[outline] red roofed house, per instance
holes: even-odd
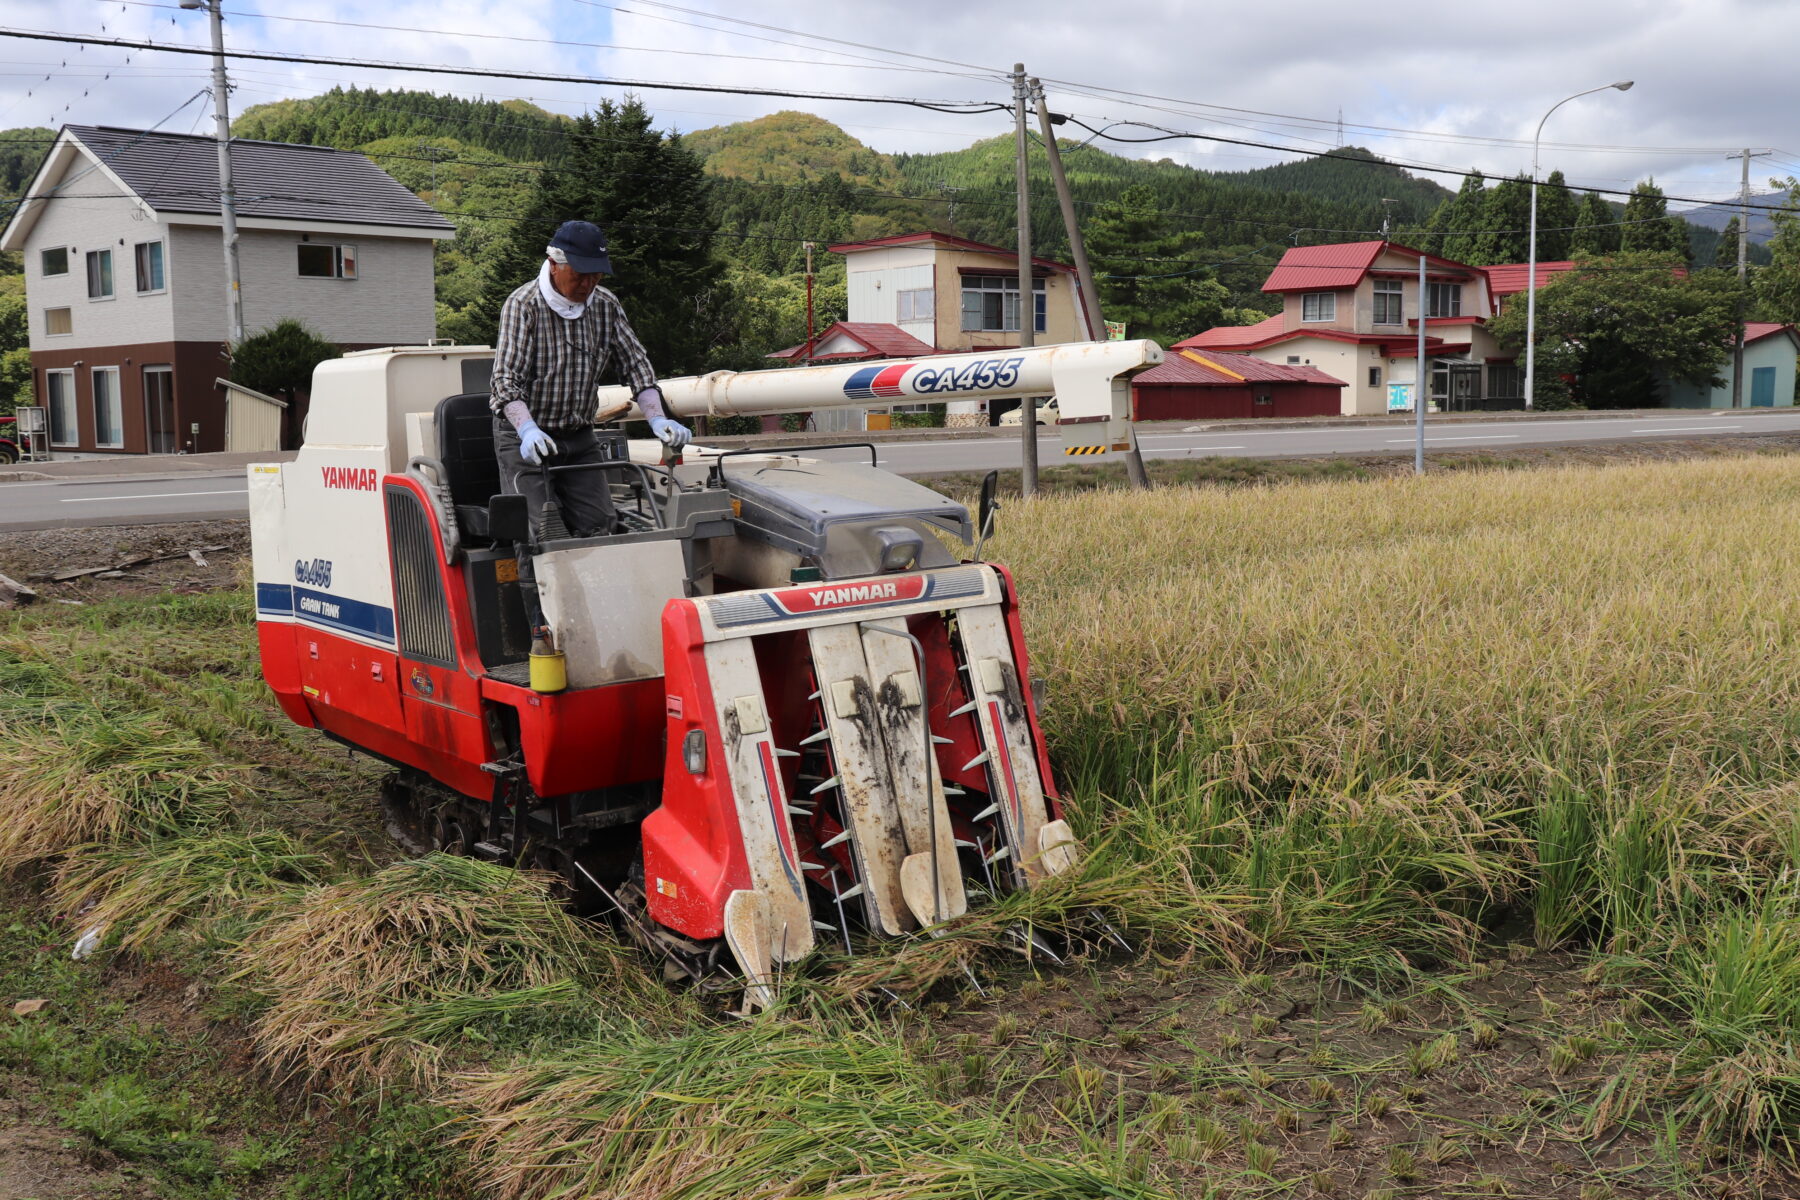
[[[886,356],[905,357],[1016,347],[1019,343],[1018,255],[1014,251],[930,230],[831,246],[830,251],[845,256],[848,288],[848,318],[815,337],[815,360],[827,350],[848,354],[856,347],[902,346],[895,333],[924,348],[895,349]],[[1074,268],[1058,261],[1032,258],[1036,345],[1088,340]],[[946,424],[987,424],[988,418],[981,401],[950,402]],[[828,410],[814,414],[820,428],[864,428],[862,414],[854,410]],[[801,362],[805,344],[771,356]]]
[[[1283,312],[1252,326],[1215,328],[1175,344],[1174,349],[1244,353],[1274,364],[1315,367],[1344,384],[1340,411],[1345,415],[1374,414],[1411,406],[1419,312],[1417,272],[1421,252],[1387,241],[1297,247],[1286,252],[1262,288],[1283,297]],[[1519,371],[1484,326],[1494,312],[1487,274],[1482,269],[1424,253],[1427,268],[1426,307],[1427,356],[1431,401],[1439,407],[1465,408],[1510,407],[1521,403]]]
[[[1161,364],[1132,378],[1133,415],[1136,420],[1176,420],[1337,415],[1342,411],[1342,393],[1348,385],[1313,366],[1272,363],[1250,355],[1188,348],[1170,351]]]
[[[1496,313],[1503,311],[1512,297],[1526,291],[1530,265],[1525,263],[1492,265],[1482,268],[1488,277],[1490,294],[1494,299]],[[1552,261],[1536,263],[1536,282],[1538,289],[1542,289],[1556,276],[1573,270],[1576,264],[1571,261]]]
[[[887,358],[909,358],[933,355],[939,352],[932,346],[892,324],[839,321],[818,332],[812,340],[766,356],[795,363],[817,364]]]

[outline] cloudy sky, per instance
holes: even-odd
[[[1622,188],[1652,174],[1670,195],[1720,200],[1736,195],[1739,165],[1724,156],[1744,146],[1776,151],[1753,165],[1753,188],[1800,170],[1800,75],[1791,65],[1800,37],[1800,4],[1790,0],[1516,0],[1502,7],[1391,0],[1379,6],[1288,0],[1234,6],[1149,0],[1004,6],[973,0],[684,0],[683,4],[592,0],[389,0],[388,4],[225,0],[230,47],[387,63],[421,63],[659,83],[703,84],[949,101],[1005,101],[1004,74],[1016,60],[1046,80],[1054,106],[1099,127],[1128,121],[1315,152],[1346,141],[1403,162],[1507,174],[1529,169],[1533,128],[1553,103],[1583,89],[1631,78],[1630,93],[1607,90],[1565,104],[1545,127],[1544,172],[1560,167],[1575,184]],[[0,127],[89,123],[210,131],[206,58],[0,37]],[[896,105],[719,94],[638,87],[664,127],[691,130],[793,107],[821,113],[878,150],[925,152],[954,149],[1010,128],[1006,114],[958,115]],[[234,61],[232,109],[352,84],[529,100],[570,115],[627,90],[619,86],[405,73],[373,65],[335,66]],[[206,18],[169,0],[0,0],[0,28],[206,45]],[[1296,154],[1192,139],[1109,148],[1229,171],[1294,159]],[[1156,136],[1139,125],[1110,128],[1117,137]]]

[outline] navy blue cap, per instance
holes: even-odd
[[[569,220],[559,226],[549,245],[564,251],[569,266],[581,274],[612,273],[612,266],[607,251],[607,240],[604,231],[593,223],[580,220]]]

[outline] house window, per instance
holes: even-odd
[[[86,258],[88,297],[92,299],[110,298],[114,295],[112,250],[88,251]]]
[[[1368,386],[1373,387],[1377,387],[1381,386],[1382,369],[1378,366],[1368,368]]]
[[[123,448],[122,405],[119,389],[119,369],[115,367],[96,367],[92,372],[95,445],[99,448]]]
[[[72,320],[71,309],[66,307],[44,309],[45,330],[47,336],[62,336],[72,334]]]
[[[1300,364],[1301,360],[1300,356],[1296,355],[1289,355],[1287,358],[1287,363],[1291,365],[1296,365]]]
[[[1490,363],[1487,368],[1488,374],[1488,393],[1489,397],[1516,398],[1523,395],[1522,372],[1517,365],[1510,363]]]
[[[930,288],[897,291],[898,319],[899,323],[933,321],[935,316],[935,290]]]
[[[1460,316],[1462,285],[1447,283],[1429,283],[1428,288],[1428,317],[1435,318]]]
[[[50,442],[52,446],[77,446],[79,441],[73,371],[65,369],[45,371]]]
[[[996,275],[992,276],[967,276],[962,281],[962,331],[1015,331],[1019,330],[1017,275]],[[1041,333],[1046,331],[1046,308],[1045,279],[1033,279],[1035,330]]]
[[[1374,298],[1373,323],[1379,325],[1399,325],[1403,323],[1402,300],[1402,283],[1398,280],[1389,280],[1379,279],[1374,281]]]
[[[137,243],[135,247],[136,285],[138,293],[158,292],[165,289],[164,256],[164,244],[160,241]]]
[[[357,248],[353,245],[344,244],[302,243],[298,246],[297,266],[299,275],[303,277],[337,278],[351,280],[357,279]]]
[[[41,274],[46,277],[62,276],[67,274],[69,269],[69,253],[67,247],[57,247],[41,250]]]
[[[1335,294],[1328,292],[1304,294],[1303,299],[1303,308],[1302,321],[1307,322],[1329,322],[1335,320]]]

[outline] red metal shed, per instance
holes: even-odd
[[[1349,386],[1312,366],[1276,364],[1248,355],[1180,348],[1169,353],[1162,364],[1133,378],[1133,413],[1136,420],[1168,420],[1339,415],[1342,411],[1342,389]]]

